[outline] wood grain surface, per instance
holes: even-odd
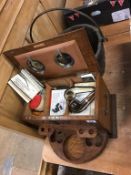
[[[0,14],[3,9],[7,1],[8,0],[1,0],[0,3]]]
[[[0,52],[1,52],[3,47],[10,32],[16,18],[21,8],[24,1],[25,0],[9,0],[11,1],[7,1],[7,3],[6,3],[4,8],[0,16],[0,20],[2,23],[1,27],[0,28]]]
[[[0,68],[1,66],[0,73],[0,83],[1,81],[0,88],[0,100],[1,98],[0,107],[1,120],[0,124],[3,126],[4,126],[17,130],[28,134],[37,135],[36,133],[37,132],[32,129],[20,123],[20,117],[22,113],[23,109],[23,104],[19,97],[13,91],[7,84],[8,81],[12,74],[16,73],[17,72],[13,72],[14,68],[14,67],[2,54],[0,57]],[[28,10],[30,7],[30,1],[28,0],[24,2],[24,3],[19,14],[18,15],[16,20],[9,35],[7,40],[6,41],[3,51],[22,46],[24,42],[26,35],[26,33],[28,29],[35,11],[38,4],[38,0],[34,0],[32,3],[32,9],[31,7],[30,12],[27,16]],[[18,124],[16,122],[17,120]],[[30,129],[31,131],[31,132],[29,131]],[[14,108],[15,105],[15,110]],[[14,120],[14,124],[13,122]],[[22,128],[23,126],[23,130]]]
[[[60,11],[53,11],[55,12],[48,13],[48,16],[52,22],[52,23],[56,29],[56,30],[58,33],[62,32],[64,27],[63,24],[62,12]],[[54,0],[56,1],[52,0],[40,0],[40,1],[44,7],[45,9],[46,10],[51,8],[55,8],[58,7],[56,8],[64,7],[66,2],[66,0]]]
[[[32,4],[32,8],[31,9],[30,6],[30,0],[26,0],[28,1],[25,1],[20,12],[17,17],[17,18],[13,26],[9,36],[8,37],[4,46],[3,51],[11,49],[22,46],[26,36],[26,33],[28,29],[35,11],[38,4],[38,0],[33,0]],[[0,68],[1,66],[0,73],[0,83],[1,81],[0,88],[0,100],[6,87],[8,81],[12,73],[13,68],[12,64],[11,64],[7,61],[3,55],[1,55],[0,58]],[[30,8],[30,12],[28,15],[28,9]]]
[[[66,0],[66,2],[65,7],[70,8],[75,8],[83,5],[83,0]]]
[[[57,35],[57,32],[51,21],[47,15],[46,13],[45,15],[41,16],[36,22],[34,25],[33,30],[33,36],[34,42],[37,42],[49,39],[49,38],[53,38],[52,37]],[[37,15],[45,10],[45,8],[40,2],[37,8],[34,16],[38,16]],[[29,31],[28,30],[28,35],[25,37],[30,41]]]

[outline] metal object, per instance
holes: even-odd
[[[97,5],[97,4],[105,1],[107,0],[84,0],[83,4],[88,6]]]
[[[58,65],[65,68],[69,68],[73,66],[74,62],[74,59],[67,53],[62,52],[59,50],[58,49],[58,54],[56,56],[55,60]]]
[[[28,58],[27,61],[27,66],[30,71],[36,74],[40,75],[44,75],[45,70],[45,66],[39,61],[31,58]]]
[[[82,86],[77,86],[79,87],[74,87],[70,88],[65,91],[65,96],[66,100],[67,100],[75,98],[76,94],[84,93],[89,92],[95,91],[93,90],[96,89],[92,86],[84,86],[86,87]]]
[[[91,82],[95,82],[96,81],[95,77],[92,73],[87,72],[80,74],[78,72],[78,76],[82,77],[80,78],[84,80],[82,81],[89,82],[87,83]]]
[[[69,111],[73,113],[79,113],[85,110],[91,103],[95,98],[95,91],[93,91],[88,95],[81,101],[80,101],[76,99],[73,99],[70,103],[69,101],[68,108],[69,106]]]

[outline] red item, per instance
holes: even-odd
[[[68,17],[71,21],[74,21],[75,19],[74,15],[72,15]]]
[[[122,7],[124,2],[124,0],[118,0],[119,5]]]
[[[31,109],[36,109],[39,105],[41,103],[42,97],[41,95],[36,95],[29,103],[30,110]]]
[[[114,0],[110,1],[110,3],[112,6],[113,8],[115,6],[116,2],[117,1]]]

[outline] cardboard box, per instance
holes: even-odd
[[[122,21],[130,18],[130,14],[131,10],[130,5],[130,0],[114,0],[110,1],[107,0],[100,2],[97,4],[89,6],[82,4],[85,5],[77,8],[75,9],[78,10],[88,15],[93,18],[96,22],[97,24],[101,25],[105,25],[114,23]],[[65,11],[64,16],[65,16],[65,20],[68,26],[71,26],[76,24],[87,23],[91,24],[92,23],[85,18],[79,14],[73,12]]]

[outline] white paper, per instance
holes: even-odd
[[[35,79],[37,78],[35,77],[29,72],[25,69],[22,69],[20,75],[21,75],[25,77],[26,77],[27,80],[30,81],[30,82],[35,88],[36,89],[39,91],[41,91],[43,88],[44,87],[43,84],[39,83],[41,82],[37,80],[39,79]]]
[[[64,115],[66,108],[66,100],[64,96],[65,90],[67,89],[61,89],[59,90],[52,90],[51,97],[51,104],[50,111],[50,115],[56,115],[56,116],[60,115]]]
[[[16,76],[15,76],[11,79],[14,84],[21,90],[30,98],[33,99],[35,95],[40,91],[34,87],[30,82],[31,81],[29,81],[25,78],[24,78],[17,74]]]
[[[25,101],[27,104],[31,99],[24,94],[16,85],[15,87],[15,85],[11,80],[7,83],[13,88],[11,89],[15,89],[13,90],[20,95]]]
[[[113,22],[117,22],[125,20],[130,18],[130,9],[129,8],[125,8],[127,9],[120,10],[112,13],[112,16]]]
[[[15,91],[20,95],[27,103],[35,97],[39,92],[43,92],[44,90],[44,88],[42,84],[32,75],[26,70],[24,70],[22,69],[20,73],[11,78],[11,81],[10,79],[8,83],[14,90]]]

